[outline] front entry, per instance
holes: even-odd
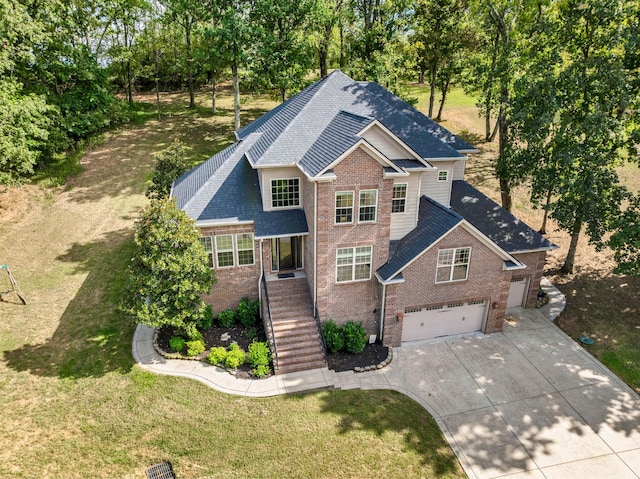
[[[284,237],[272,239],[271,247],[272,251],[272,271],[279,271],[297,269],[301,269],[303,265],[302,236],[294,236],[292,237]]]

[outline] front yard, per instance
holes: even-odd
[[[220,116],[210,117],[205,107],[190,112],[179,103],[171,106],[170,114],[164,123],[151,122],[111,136],[83,157],[84,172],[55,191],[33,185],[0,193],[0,264],[8,263],[27,298],[27,307],[10,293],[0,305],[0,477],[79,478],[142,478],[147,465],[170,460],[178,479],[226,477],[343,477],[347,478],[386,477],[460,478],[465,476],[433,419],[414,400],[390,391],[330,391],[258,400],[221,394],[195,381],[149,374],[135,365],[130,351],[134,326],[118,308],[125,280],[124,272],[132,254],[132,222],[146,202],[142,192],[152,167],[151,153],[165,148],[177,135],[193,146],[192,156],[195,163],[228,142],[233,116],[228,98],[222,101]],[[251,117],[274,104],[258,96],[250,100],[258,110],[245,109]],[[0,291],[5,290],[5,277],[0,276]]]

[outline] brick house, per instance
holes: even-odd
[[[331,317],[339,324],[350,320],[361,321],[368,332],[389,347],[402,342],[476,331],[488,333],[501,331],[507,306],[535,306],[547,251],[556,246],[464,181],[466,155],[477,150],[374,82],[356,82],[337,70],[236,132],[237,142],[179,178],[172,187],[172,197],[196,221],[218,281],[207,298],[216,312],[236,306],[243,295],[260,299],[266,327],[276,355],[278,372],[322,366],[324,358],[318,332],[320,323]]]

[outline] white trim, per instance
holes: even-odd
[[[528,250],[514,251],[508,254],[514,255],[519,254],[535,253],[543,251],[549,251],[557,249],[558,248],[557,244],[552,246],[544,248],[534,249]]]
[[[335,267],[335,284],[343,284],[360,282],[367,281],[371,280],[371,278],[373,267],[373,245],[359,245],[361,246],[345,247],[337,247],[335,255],[336,260]],[[338,281],[338,267],[343,267],[349,265],[338,265],[338,250],[346,250],[350,249],[352,252],[351,276],[352,280]],[[356,263],[356,252],[357,248],[370,248],[370,261],[367,263]],[[369,264],[369,275],[367,278],[355,279],[355,270],[357,264]]]
[[[270,210],[277,211],[295,209],[300,209],[304,206],[302,200],[303,194],[302,187],[303,183],[301,177],[291,177],[289,178],[274,178],[270,179],[269,192],[270,206]],[[286,181],[288,182],[294,180],[298,181],[298,205],[274,206],[273,189],[273,181]]]
[[[292,233],[275,235],[261,236],[255,236],[255,239],[270,239],[286,237],[301,236],[307,236],[309,235],[308,231],[303,233]]]
[[[392,209],[391,213],[392,215],[396,215],[405,214],[407,209],[408,192],[409,188],[408,183],[394,183],[393,185],[392,192]],[[404,204],[403,211],[394,212],[393,209],[393,201],[397,199],[404,199]],[[396,186],[401,186],[404,185],[405,187],[405,194],[404,198],[394,198],[394,192],[393,190],[395,190]]]
[[[334,168],[334,166],[338,164],[352,153],[359,148],[361,148],[370,155],[374,159],[384,166],[390,167],[399,173],[403,173],[403,169],[400,169],[378,150],[364,139],[360,139],[359,141],[319,172],[315,176],[316,178],[323,175],[327,171]]]
[[[358,191],[358,224],[373,224],[377,222],[378,206],[378,189],[363,189]],[[366,205],[364,207],[361,205],[362,197],[361,195],[364,193],[369,193],[371,192],[375,192],[375,205]],[[361,208],[370,208],[373,206],[374,210],[374,220],[361,220],[360,218],[361,212]]]
[[[196,227],[200,228],[211,227],[228,226],[249,225],[253,225],[255,221],[251,220],[245,221],[234,220],[230,218],[225,219],[217,220],[206,220],[196,221]]]
[[[427,162],[436,161],[454,161],[467,160],[467,156],[462,155],[458,157],[446,157],[426,158],[423,159]]]
[[[422,157],[404,142],[390,130],[377,119],[375,119],[356,134],[361,137],[370,129],[374,126],[378,126],[399,145],[416,159],[422,162],[424,161]]]
[[[410,175],[410,173],[405,170],[404,169],[402,173],[395,173],[397,172],[390,173],[384,172],[383,175],[383,179],[388,179],[406,177]],[[430,171],[428,170],[423,170],[426,171]]]
[[[443,284],[467,281],[469,277],[469,271],[471,263],[472,250],[472,246],[460,246],[462,247],[457,247],[438,249],[437,253],[438,253],[436,264],[435,284]],[[454,270],[456,265],[455,260],[456,255],[459,250],[465,250],[466,248],[468,251],[468,255],[466,264],[465,278],[456,279],[452,279]],[[451,265],[440,265],[440,253],[446,251],[453,251],[452,261]],[[440,267],[449,267],[449,279],[447,280],[438,281],[438,272]]]
[[[342,225],[349,225],[355,223],[355,219],[354,215],[355,211],[355,190],[345,190],[341,191],[334,191],[334,203],[333,214],[334,222],[333,224],[337,226]],[[337,222],[337,208],[338,210],[337,201],[337,195],[345,193],[351,193],[352,197],[351,214],[351,221],[347,222]],[[345,207],[340,209],[346,209]]]
[[[437,182],[441,183],[448,182],[449,182],[450,172],[450,170],[446,169],[441,169],[443,170],[438,170],[437,177]],[[445,179],[441,179],[440,176],[441,173],[446,173],[446,177]]]

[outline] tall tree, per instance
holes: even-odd
[[[542,10],[545,21],[533,34],[529,57],[534,59],[521,74],[514,92],[514,106],[510,116],[518,144],[512,144],[514,159],[525,158],[520,164],[529,174],[533,192],[547,192],[548,210],[560,227],[571,235],[570,246],[562,268],[563,273],[572,273],[579,236],[585,228],[591,242],[602,245],[602,238],[619,214],[621,203],[626,194],[615,169],[622,163],[621,151],[631,150],[629,127],[633,117],[627,114],[630,104],[639,95],[632,79],[637,73],[625,67],[625,41],[624,34],[625,12],[622,2],[586,3],[570,0]]]

